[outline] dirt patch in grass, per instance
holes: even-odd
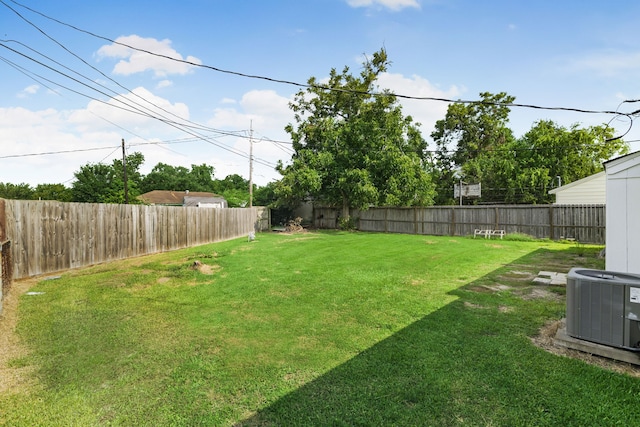
[[[486,309],[487,307],[477,304],[468,302],[464,302],[464,306],[467,308],[478,309]]]
[[[212,275],[218,272],[223,268],[217,264],[213,265],[205,264],[199,261],[194,261],[191,268],[198,271],[203,274],[208,275]]]
[[[542,288],[536,287],[528,290],[529,291],[524,291],[521,297],[523,300],[527,300],[544,299],[560,301],[564,298],[562,296],[549,290]]]
[[[530,281],[534,279],[536,275],[530,272],[514,270],[500,275],[499,277],[505,280],[524,281]]]
[[[34,380],[30,374],[33,372],[33,366],[24,366],[12,365],[11,361],[28,355],[28,350],[20,341],[15,331],[18,315],[18,301],[21,295],[27,292],[31,286],[43,278],[18,281],[14,282],[9,292],[4,295],[3,306],[3,312],[0,316],[0,394],[5,393],[17,393],[32,385]]]
[[[538,335],[531,338],[531,342],[538,347],[556,355],[577,359],[589,364],[614,372],[626,374],[635,377],[640,378],[640,367],[629,363],[614,360],[555,345],[554,339],[558,330],[562,325],[562,320],[548,321],[539,331]]]
[[[504,246],[499,244],[487,244],[484,246],[496,249],[500,249],[504,248]]]
[[[504,291],[512,289],[512,287],[508,286],[497,283],[493,285],[483,285],[471,287],[470,290],[475,292],[486,293],[492,293]]]

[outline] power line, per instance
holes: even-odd
[[[124,90],[156,108],[181,120],[198,126],[202,130],[218,131],[215,129],[211,128],[192,122],[177,115],[155,104],[140,96],[131,90],[127,88],[100,70],[89,63],[81,57],[70,50],[66,46],[47,34],[45,31],[27,19],[14,9],[7,5],[4,1],[0,0],[0,2],[12,11],[22,19],[37,30],[46,37],[75,58]],[[63,65],[41,53],[32,49],[18,41],[12,41],[18,43],[31,50],[41,55],[55,63],[89,80],[88,78]],[[98,83],[98,85],[106,89],[111,90],[102,85]],[[18,3],[15,4],[25,7]],[[137,103],[136,102],[136,105],[143,106]]]
[[[121,103],[132,109],[130,110],[123,108],[124,110],[153,118],[178,129],[198,137],[209,143],[232,153],[244,157],[248,156],[244,153],[240,152],[227,146],[212,138],[190,132],[182,127],[192,127],[167,119],[132,106],[121,100],[116,97],[115,98],[68,75],[33,58],[3,44],[0,45],[20,55],[91,89],[97,92]],[[67,52],[75,57],[85,64],[130,93],[144,100],[143,98],[136,94],[88,63],[45,32],[8,5],[4,1],[0,0],[0,2],[40,32]],[[86,80],[91,80],[83,75],[76,72],[43,54],[32,49],[20,42],[16,42],[39,54],[64,68],[72,71]],[[198,130],[212,131],[223,134],[231,134],[219,130],[196,124]],[[146,100],[149,104],[176,117],[187,122],[195,124],[172,113]],[[257,158],[256,161],[268,166],[275,165]],[[88,96],[68,88],[66,89],[84,96]],[[90,98],[112,106],[114,105],[89,97]],[[98,84],[102,87],[108,90],[105,86]],[[16,3],[17,4],[24,7],[22,4]],[[143,106],[135,102],[140,107]]]
[[[552,107],[519,103],[505,103],[480,100],[457,100],[440,97],[423,97],[399,94],[388,91],[381,93],[339,88],[316,84],[302,83],[265,76],[246,73],[224,69],[183,59],[177,58],[140,48],[105,37],[54,18],[18,2],[14,0],[10,0],[12,3],[59,24],[89,35],[93,37],[143,53],[192,66],[241,77],[261,80],[294,86],[301,88],[315,89],[371,96],[392,96],[403,99],[414,100],[434,101],[450,103],[477,104],[524,108],[555,111],[564,111],[588,114],[603,114],[621,116],[627,116],[640,113],[640,109],[631,113],[622,113],[618,111],[602,110],[595,110],[567,107]],[[0,0],[5,6],[17,13],[14,9],[7,5],[4,1]],[[635,100],[628,101],[635,102]]]
[[[609,140],[620,139],[629,132],[633,124],[633,115],[639,113],[640,109],[629,114],[616,111],[600,111],[577,108],[559,107],[548,107],[530,104],[510,103],[470,100],[455,100],[447,98],[433,97],[417,97],[389,92],[377,93],[312,84],[306,84],[263,76],[243,73],[224,69],[168,56],[132,46],[85,30],[51,17],[13,0],[9,0],[13,3],[54,22],[103,40],[154,56],[186,64],[191,66],[204,68],[219,72],[250,78],[297,86],[302,88],[317,89],[372,96],[392,96],[403,99],[437,101],[452,103],[479,104],[547,110],[566,111],[594,114],[613,114],[618,117],[624,116],[630,119],[629,128],[623,135]],[[252,157],[241,151],[229,147],[212,137],[186,130],[185,128],[204,131],[213,131],[224,135],[224,132],[198,124],[182,118],[167,110],[146,100],[117,82],[73,52],[23,16],[4,1],[0,2],[36,29],[46,37],[70,54],[123,89],[158,109],[189,123],[197,126],[192,126],[169,119],[161,114],[151,111],[146,107],[132,100],[125,101],[100,90],[25,54],[2,44],[1,46],[38,64],[94,91],[126,106],[122,107],[92,97],[62,85],[62,87],[75,93],[117,108],[161,121],[208,143],[245,158]],[[18,41],[8,40],[17,43],[81,77],[86,80],[92,81],[87,77]],[[288,142],[276,141],[267,138],[263,140],[271,142],[278,148],[288,154],[290,149],[279,144],[292,144]],[[268,166],[276,166],[271,163],[257,158],[256,162]],[[97,82],[100,87],[117,95],[116,92]],[[236,137],[247,138],[243,135],[227,133]],[[54,83],[50,80],[36,74],[32,73],[42,79]],[[640,100],[628,100],[623,102],[640,102]],[[120,126],[108,121],[115,126]]]
[[[129,108],[107,102],[83,93],[53,81],[43,76],[34,73],[30,73],[37,76],[42,79],[60,86],[72,92],[112,107],[118,108],[128,112],[141,115],[150,118],[155,119],[184,132],[222,149],[245,158],[249,158],[249,155],[245,153],[227,146],[214,138],[189,130],[189,127],[177,122],[168,120],[164,118],[139,109],[128,104],[121,99],[111,97],[110,95],[87,84],[67,74],[10,47],[0,42],[0,46],[13,52],[48,69],[65,77],[116,101]],[[214,130],[222,135],[230,135],[238,137],[244,137],[236,133]],[[260,159],[256,159],[256,162],[268,166],[274,166],[276,165]]]
[[[0,156],[0,159],[12,158],[29,157],[48,155],[64,154],[73,153],[93,151],[112,149],[115,147],[97,147],[95,148],[79,149],[54,151],[35,153],[18,154],[8,155],[4,155]],[[116,146],[115,149],[120,148],[120,146]]]

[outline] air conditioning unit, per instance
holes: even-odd
[[[640,275],[588,269],[574,268],[569,273],[567,279],[566,312],[566,328],[567,334],[575,338],[634,351],[640,351]]]

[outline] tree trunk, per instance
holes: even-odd
[[[345,221],[350,217],[350,213],[349,202],[347,198],[345,196],[343,199],[342,213],[341,218],[342,216],[344,222]]]

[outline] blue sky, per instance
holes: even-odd
[[[141,151],[145,157],[144,174],[159,162],[180,166],[205,163],[214,166],[216,179],[234,173],[249,177],[249,128],[253,128],[254,180],[259,186],[279,177],[273,167],[279,159],[286,163],[292,154],[284,127],[293,120],[288,104],[299,86],[241,76],[164,59],[111,43],[103,38],[217,69],[305,84],[311,75],[323,80],[332,68],[359,71],[363,56],[385,47],[392,64],[378,84],[401,95],[475,100],[480,92],[508,92],[518,103],[592,110],[630,112],[640,108],[640,103],[620,103],[640,98],[640,47],[636,38],[640,3],[632,1],[608,2],[585,0],[519,2],[511,0],[478,1],[468,0],[209,0],[155,1],[142,0],[91,2],[80,0],[0,0],[0,182],[25,183],[72,183],[74,173],[83,165],[121,158],[120,142],[124,139],[127,152]],[[630,142],[633,150],[640,149],[640,122],[632,127],[624,116],[513,108],[510,118],[516,136],[522,136],[537,120],[550,119],[563,126],[610,123]],[[445,117],[447,103],[413,99],[402,103],[405,112],[420,122],[423,135],[434,149],[430,136],[435,121]],[[28,10],[23,6],[101,37],[92,36]],[[146,117],[116,107],[146,111]]]

